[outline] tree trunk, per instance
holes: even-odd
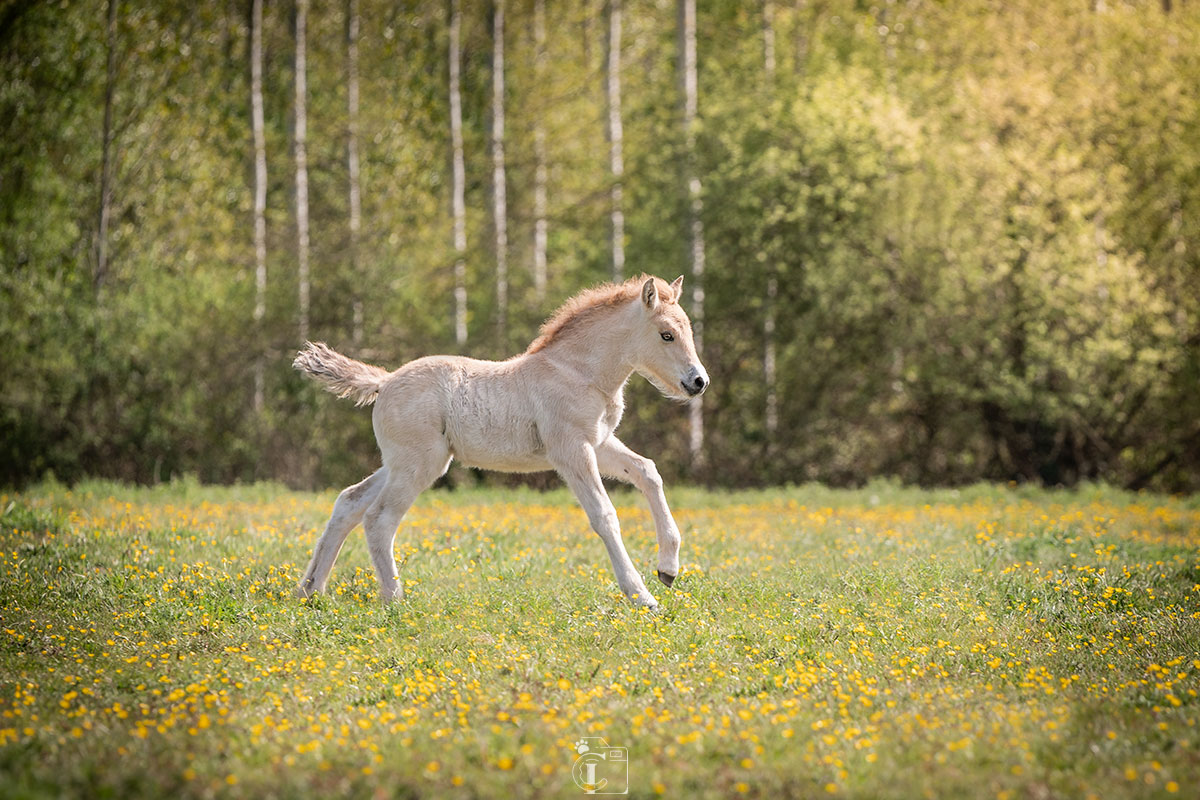
[[[260,343],[263,338],[263,323],[265,318],[267,273],[266,256],[266,225],[265,218],[267,179],[262,84],[262,27],[263,21],[262,0],[252,0],[251,39],[251,108],[255,169],[254,200],[254,240],[256,271],[256,286],[253,319],[256,337]],[[254,410],[261,412],[264,406],[264,357],[260,351],[256,357],[254,369]]]
[[[361,346],[363,338],[363,298],[359,291],[359,255],[358,251],[361,222],[360,172],[358,146],[359,93],[358,58],[359,18],[358,0],[346,0],[347,60],[347,162],[349,189],[349,252],[350,274],[355,287],[352,300],[352,341],[356,347]]]
[[[115,48],[116,20],[116,0],[108,0],[107,12],[106,43],[107,53],[100,181],[100,202],[96,249],[95,271],[93,277],[95,293],[99,293],[106,279],[108,270],[108,247],[112,194],[112,176],[113,102],[115,86],[116,58]]]
[[[793,41],[794,59],[794,71],[796,75],[803,74],[807,60],[809,45],[805,26],[803,22],[805,0],[795,0],[794,7],[794,37]]]
[[[535,231],[534,240],[534,281],[536,297],[539,303],[544,300],[546,292],[548,227],[547,222],[547,192],[546,133],[539,114],[534,129],[535,176],[534,197]],[[534,14],[535,61],[534,65],[535,85],[543,86],[546,56],[546,11],[545,0],[535,0]]]
[[[776,306],[778,290],[778,266],[772,256],[767,266],[767,277],[764,301],[764,319],[763,323],[764,345],[763,368],[765,391],[764,421],[768,448],[772,447],[778,427],[778,408],[776,362]],[[764,80],[767,99],[772,96],[774,89],[776,65],[774,19],[774,8],[772,0],[763,0],[763,36]]]
[[[698,108],[697,58],[696,53],[696,17],[695,0],[679,0],[680,65],[683,88],[683,121],[687,161],[686,182],[689,204],[691,279],[691,317],[697,354],[703,357],[704,292],[705,246],[702,216],[703,206],[700,180],[697,167],[695,131]],[[702,467],[704,462],[703,444],[704,440],[702,401],[698,398],[690,404],[690,450],[693,467]]]
[[[465,171],[463,151],[462,119],[460,77],[460,53],[461,13],[459,0],[450,0],[449,53],[449,90],[453,184],[452,188],[453,244],[455,252],[454,281],[455,314],[454,319],[456,342],[461,347],[467,343],[467,318],[465,204]]]
[[[612,183],[611,193],[612,277],[614,282],[622,281],[625,260],[624,243],[623,188],[623,132],[621,112],[621,51],[622,9],[621,0],[609,0],[609,17],[606,90],[608,111],[608,134],[610,145],[610,167]]]
[[[772,0],[763,0],[762,32],[763,38],[764,73],[768,89],[773,87],[776,68],[776,40],[774,28],[774,4]]]
[[[302,343],[308,339],[310,295],[309,260],[308,178],[307,167],[307,121],[306,104],[307,94],[306,33],[308,0],[296,0],[295,37],[295,162],[297,238],[299,339]]]
[[[493,198],[496,262],[497,337],[499,347],[503,350],[507,348],[506,330],[508,298],[506,169],[504,146],[505,109],[504,102],[505,85],[504,78],[504,0],[494,0],[493,27],[493,60],[492,67],[493,87],[492,110]]]

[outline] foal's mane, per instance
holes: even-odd
[[[539,335],[529,346],[526,353],[531,354],[540,351],[559,338],[578,323],[639,297],[642,287],[650,276],[642,274],[618,284],[606,283],[584,290],[567,300],[540,328]],[[675,294],[664,280],[654,277],[658,298],[662,302],[675,303]]]

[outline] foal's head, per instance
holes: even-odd
[[[702,394],[709,382],[708,375],[697,355],[690,321],[679,302],[682,291],[683,276],[669,285],[652,277],[647,279],[641,289],[639,305],[641,313],[631,335],[632,361],[635,370],[649,380],[666,395],[678,399],[685,399]]]

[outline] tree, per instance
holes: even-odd
[[[614,282],[622,280],[625,260],[625,238],[623,204],[623,180],[624,172],[623,149],[623,132],[621,114],[621,49],[622,7],[621,0],[608,0],[608,41],[606,71],[606,88],[608,127],[608,137],[610,145],[611,202],[612,276]]]
[[[695,0],[679,0],[679,29],[681,81],[683,89],[683,124],[686,160],[685,178],[689,207],[691,286],[691,316],[697,353],[703,356],[704,329],[704,285],[705,253],[702,190],[696,156],[696,133],[698,102],[696,51],[696,13]],[[693,466],[700,467],[704,462],[704,422],[702,401],[698,398],[691,403],[689,420],[690,432],[689,445]]]
[[[454,325],[456,342],[461,347],[467,343],[466,238],[465,171],[463,145],[460,47],[461,27],[461,12],[459,0],[450,0],[449,45],[449,96],[453,179],[452,188],[453,244],[455,253],[454,272]]]
[[[102,288],[108,273],[108,246],[112,196],[113,97],[116,79],[116,14],[117,0],[108,0],[107,7],[106,42],[106,63],[100,187],[99,192],[99,218],[96,243],[94,286],[97,293]]]
[[[764,427],[769,449],[774,442],[778,427],[778,406],[776,364],[776,322],[778,287],[778,264],[773,258],[766,266],[767,274],[765,295],[763,302],[763,337],[764,341],[763,364],[763,376],[765,391]],[[762,16],[764,99],[769,102],[775,91],[776,58],[775,49],[774,8],[772,0],[763,0]]]
[[[346,0],[345,8],[347,49],[347,151],[349,251],[350,272],[357,288],[360,269],[359,252],[359,242],[362,215],[358,134],[359,130],[359,9],[358,0]],[[361,293],[356,287],[352,300],[352,341],[357,347],[362,344],[364,320],[363,298]]]
[[[493,166],[493,213],[495,237],[497,324],[497,336],[502,349],[507,345],[508,282],[507,253],[508,248],[506,174],[504,143],[505,111],[504,50],[504,0],[494,0],[493,19],[492,88],[492,144]]]
[[[262,82],[263,78],[263,60],[262,31],[263,19],[262,0],[252,0],[250,57],[251,61],[251,114],[254,160],[254,246],[256,270],[255,295],[253,322],[261,342],[262,327],[266,312],[267,270],[266,253],[266,210],[267,172]],[[254,409],[261,413],[265,404],[264,356],[260,351],[256,356],[254,371]]]
[[[546,151],[546,131],[540,113],[534,125],[534,155],[535,159],[534,182],[534,243],[533,254],[535,295],[539,303],[545,299],[547,277],[547,256],[548,234],[547,207],[547,184],[548,174]],[[535,0],[533,25],[535,46],[534,63],[535,84],[544,85],[546,54],[546,0]]]
[[[294,79],[295,95],[295,168],[298,282],[299,293],[298,302],[299,338],[302,342],[308,340],[310,295],[309,260],[309,213],[307,147],[307,54],[306,37],[308,0],[296,0],[295,33],[295,75]]]

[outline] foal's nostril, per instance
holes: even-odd
[[[703,392],[709,382],[707,377],[702,370],[692,366],[687,375],[680,380],[680,384],[689,396],[696,396]]]
[[[690,396],[695,396],[703,392],[707,384],[706,378],[702,375],[697,374],[680,382],[683,386]]]

